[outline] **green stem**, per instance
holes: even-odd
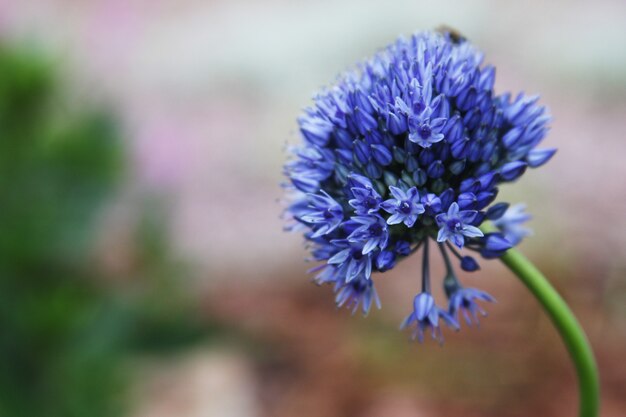
[[[562,339],[568,350],[575,367],[579,382],[580,404],[579,417],[597,417],[599,408],[599,381],[597,368],[593,353],[583,330],[568,306],[539,270],[521,253],[513,249],[509,249],[500,259],[524,284],[538,300],[551,319],[560,334]]]

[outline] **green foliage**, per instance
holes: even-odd
[[[102,416],[119,415],[123,403],[120,389],[124,380],[119,367],[111,365],[120,359],[124,330],[111,298],[104,296],[96,286],[86,261],[94,217],[114,186],[122,163],[121,147],[110,121],[98,114],[74,113],[63,114],[51,69],[46,62],[29,54],[0,47],[0,357],[3,361],[0,376],[0,416]]]
[[[139,258],[132,277],[140,285],[126,289],[108,283],[91,259],[95,220],[118,183],[124,162],[122,147],[112,121],[101,114],[70,108],[60,93],[51,67],[37,56],[0,46],[0,416],[23,417],[102,417],[122,415],[125,408],[128,379],[125,365],[131,354],[182,347],[204,338],[212,328],[194,318],[176,279],[181,270],[180,265],[172,261],[162,228],[162,217],[149,218],[140,225],[137,240]]]

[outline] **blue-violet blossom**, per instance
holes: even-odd
[[[388,225],[403,223],[408,227],[412,227],[415,223],[419,215],[425,212],[424,206],[420,202],[419,193],[416,187],[412,187],[406,192],[397,187],[391,186],[389,188],[393,198],[386,201],[380,206],[386,211],[392,215],[387,220]]]
[[[445,31],[419,32],[407,38],[401,38],[339,78],[335,84],[317,94],[313,105],[305,110],[298,120],[303,142],[289,149],[292,156],[284,168],[290,201],[286,211],[289,230],[302,230],[313,260],[320,263],[312,270],[317,283],[334,285],[337,305],[368,313],[372,305],[380,306],[374,283],[377,274],[392,269],[398,262],[420,249],[423,253],[421,287],[403,327],[413,326],[414,336],[421,341],[425,332],[442,341],[441,322],[457,330],[460,314],[470,323],[485,313],[476,301],[494,301],[485,291],[462,287],[452,264],[454,259],[466,273],[481,269],[475,255],[487,259],[498,257],[530,233],[521,224],[530,218],[520,207],[497,201],[499,185],[517,180],[527,169],[542,166],[555,154],[555,149],[536,149],[547,133],[550,117],[536,96],[497,94],[494,89],[495,68],[483,63],[483,55],[469,41]],[[443,284],[448,299],[447,308],[439,308],[430,289],[428,242],[437,245],[447,266]],[[497,232],[483,233],[479,227],[486,222],[493,222]]]

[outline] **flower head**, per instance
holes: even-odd
[[[433,304],[428,271],[428,241],[436,241],[448,268],[444,282],[461,288],[449,259],[456,259],[464,271],[479,270],[478,260],[464,252],[472,251],[487,259],[498,257],[528,233],[520,225],[526,218],[522,211],[508,210],[508,203],[496,202],[500,185],[519,179],[527,169],[543,165],[555,154],[555,149],[536,149],[546,134],[550,117],[536,96],[499,94],[494,89],[495,69],[483,64],[483,54],[463,38],[444,32],[422,32],[398,40],[360,65],[357,70],[343,74],[334,85],[320,92],[298,120],[303,142],[291,149],[292,159],[285,165],[286,185],[292,199],[286,213],[304,234],[314,260],[322,264],[315,268],[317,282],[335,284],[338,305],[365,306],[367,311],[375,298],[373,274],[391,269],[400,261],[420,249],[424,252],[420,303],[404,322],[406,326],[415,324],[418,338],[429,328],[440,339],[439,319],[454,327],[454,316]],[[461,290],[449,294],[454,312],[481,313],[474,300],[485,299],[476,290]],[[479,228],[485,221],[494,221],[499,231],[483,234]]]

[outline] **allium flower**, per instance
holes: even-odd
[[[430,330],[432,338],[437,340],[441,343],[443,341],[441,329],[439,325],[439,319],[441,318],[443,322],[454,329],[458,329],[458,324],[454,317],[435,305],[434,299],[430,293],[422,292],[415,297],[414,302],[414,310],[405,320],[401,325],[401,329],[414,325],[415,327],[412,336],[413,339],[417,338],[419,342],[423,342],[425,331]]]
[[[303,222],[310,224],[314,232],[311,237],[315,238],[330,233],[342,223],[343,219],[343,209],[335,200],[322,190],[320,195],[309,194],[307,199],[309,203],[307,207],[302,209],[297,218]]]
[[[335,288],[336,296],[336,303],[339,308],[345,306],[352,309],[352,313],[355,313],[360,305],[364,315],[367,315],[373,302],[380,309],[380,300],[375,288],[371,279],[364,278],[364,276],[347,283],[338,283]]]
[[[448,240],[452,242],[461,249],[464,245],[465,237],[480,237],[484,236],[481,230],[471,224],[476,218],[478,213],[474,210],[469,210],[459,211],[459,205],[455,202],[450,205],[447,213],[443,213],[436,216],[437,225],[440,227],[437,238],[437,242],[444,242]]]
[[[450,327],[459,328],[455,317],[460,314],[473,319],[483,312],[475,300],[491,301],[491,297],[479,290],[461,287],[450,260],[455,259],[464,271],[473,272],[481,268],[478,262],[467,250],[488,259],[500,256],[529,233],[518,226],[528,217],[519,209],[509,209],[506,202],[496,202],[500,185],[518,179],[528,167],[535,168],[547,162],[555,153],[555,149],[535,149],[547,133],[550,118],[536,96],[497,94],[494,89],[495,68],[483,64],[482,54],[463,38],[440,32],[422,32],[400,39],[358,66],[357,70],[343,74],[334,85],[320,92],[298,120],[303,143],[290,149],[293,158],[284,166],[291,203],[285,212],[291,220],[289,230],[303,230],[314,260],[321,263],[313,269],[316,282],[334,284],[338,304],[367,314],[372,304],[380,304],[374,288],[375,272],[385,272],[414,252],[422,250],[422,288],[415,300],[413,311],[404,322],[404,327],[415,326],[415,336],[421,340],[426,330],[441,341],[440,319]],[[430,290],[428,244],[431,240],[437,245],[446,263],[447,271],[444,282],[449,301],[447,311],[437,306]],[[497,233],[483,233],[478,227],[491,220],[499,228]]]
[[[409,116],[409,135],[408,137],[410,141],[419,145],[424,148],[428,148],[433,144],[443,140],[445,136],[441,131],[445,124],[446,119],[441,117],[433,120],[428,119],[421,121],[415,116]]]
[[[525,212],[526,206],[523,204],[517,204],[509,208],[504,213],[504,214],[493,222],[496,227],[502,232],[504,236],[512,245],[516,245],[522,241],[526,237],[532,234],[531,230],[523,226],[524,223],[531,219],[531,216]]]
[[[386,211],[392,215],[387,219],[387,223],[391,225],[403,223],[408,227],[412,227],[420,214],[424,213],[425,210],[423,205],[419,203],[419,193],[416,187],[412,187],[406,192],[399,188],[390,186],[389,189],[394,198],[385,201],[381,207]]]
[[[356,214],[360,215],[364,215],[376,213],[379,210],[382,200],[379,194],[372,188],[372,184],[366,179],[364,178],[359,181],[355,180],[356,186],[351,188],[351,191],[354,198],[349,201],[349,205],[353,207]]]
[[[476,302],[476,300],[491,302],[496,300],[486,292],[472,288],[461,288],[459,287],[449,295],[449,314],[457,320],[460,312],[462,313],[467,324],[470,325],[474,322],[478,325],[478,315],[486,316],[487,314]]]
[[[327,258],[325,253],[315,252],[314,255],[316,259],[327,259],[327,265],[335,265],[337,276],[335,281],[340,280],[349,282],[363,272],[368,280],[371,276],[373,260],[372,252],[363,253],[363,246],[357,243],[352,245],[348,240],[334,240],[331,245],[340,250],[332,256]],[[333,247],[324,249],[334,249]]]

